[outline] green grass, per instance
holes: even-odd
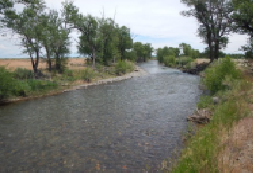
[[[209,107],[212,105],[213,105],[213,101],[211,96],[207,96],[203,95],[202,96],[201,95],[198,103],[197,106],[199,109]]]
[[[247,116],[247,111],[241,112],[240,107],[242,103],[233,99],[229,100],[229,101],[217,106],[215,109],[213,119],[211,122],[197,132],[195,136],[189,140],[187,148],[183,150],[183,153],[176,166],[171,172],[174,173],[183,173],[181,172],[187,173],[198,172],[202,171],[203,172],[218,172],[218,161],[217,157],[219,152],[223,148],[218,144],[220,143],[219,134],[221,131],[222,127],[227,129],[230,128],[233,123],[241,119],[242,117]]]
[[[182,152],[180,159],[178,159],[170,172],[174,173],[211,172],[218,172],[218,155],[224,147],[224,145],[221,145],[221,140],[222,130],[225,129],[229,131],[234,123],[249,115],[248,104],[252,102],[252,98],[247,97],[247,92],[252,91],[252,83],[248,82],[244,75],[241,79],[232,79],[231,86],[232,89],[228,90],[222,90],[222,89],[217,92],[217,96],[218,96],[225,101],[220,101],[218,105],[214,105],[210,96],[201,96],[198,105],[199,109],[200,108],[210,107],[213,112],[213,116],[210,122],[203,127],[198,130],[194,136],[188,139],[186,148]],[[166,172],[169,170],[163,170]],[[240,93],[244,92],[244,94]]]

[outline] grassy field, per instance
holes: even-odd
[[[6,68],[12,71],[16,69],[17,68],[25,68],[30,70],[34,69],[32,67],[31,60],[29,58],[27,59],[22,58],[18,59],[6,59],[8,58],[2,59],[0,57],[0,66],[6,66]],[[70,69],[78,69],[82,68],[79,66],[83,66],[85,63],[86,58],[69,58],[68,61],[67,67]],[[47,67],[47,65],[45,59],[40,59],[39,66],[38,68],[41,70],[46,69]]]

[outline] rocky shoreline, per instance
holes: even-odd
[[[0,106],[6,105],[22,101],[34,100],[35,99],[44,97],[49,96],[58,95],[65,92],[82,89],[87,89],[92,86],[104,84],[111,83],[118,81],[129,79],[134,77],[138,77],[149,74],[148,73],[148,72],[136,65],[133,71],[133,72],[120,76],[116,76],[115,78],[111,78],[99,80],[98,81],[87,84],[78,85],[70,86],[70,89],[60,89],[56,91],[49,91],[49,93],[37,96],[23,97],[18,98],[14,99],[11,99],[0,102]]]
[[[120,76],[114,77],[116,78],[103,79],[96,81],[98,82],[87,84],[73,86],[71,89],[62,91],[65,92],[75,90],[84,89],[88,89],[88,87],[98,85],[110,83],[112,83],[116,81],[120,81],[128,79],[135,77],[139,77],[145,75],[149,74],[143,69],[136,65],[135,64],[135,68],[133,72]]]
[[[208,66],[210,64],[208,63],[199,63],[201,64],[196,64],[195,68],[186,69],[182,69],[182,72],[185,73],[196,75],[199,75],[201,71],[205,70]]]

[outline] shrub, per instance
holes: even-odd
[[[134,70],[134,63],[132,62],[126,62],[126,66],[127,72],[130,72]]]
[[[225,58],[224,58],[219,62],[217,61],[205,70],[205,77],[202,82],[211,93],[214,94],[218,92],[219,90],[223,90],[227,89],[227,86],[223,84],[223,79],[224,81],[229,74],[231,80],[238,79],[241,77],[240,72],[236,67],[235,65],[228,56]]]
[[[170,67],[171,67],[176,64],[176,60],[175,56],[171,55],[167,56],[164,57],[164,62],[165,66]]]
[[[119,75],[122,74],[126,74],[126,72],[129,72],[133,70],[134,68],[134,64],[130,62],[123,61],[119,61],[115,66],[115,74]]]
[[[20,80],[16,80],[14,77],[15,74],[11,73],[3,67],[0,67],[0,100],[2,99],[6,99],[10,96],[25,96],[27,91],[31,90],[30,89],[29,84],[28,86],[26,82]]]
[[[38,80],[30,79],[32,80],[28,80],[27,82],[29,86],[30,86],[32,91],[42,90],[46,90],[55,89],[58,87],[57,83],[49,81],[42,80]]]
[[[186,68],[189,69],[196,68],[196,63],[194,62],[190,62],[186,64]]]
[[[73,81],[74,79],[74,71],[67,68],[64,70],[64,72],[62,76],[63,78],[68,80]]]
[[[181,57],[176,59],[176,64],[184,65],[188,65],[186,64],[193,62],[193,59],[191,58],[185,57]]]
[[[23,68],[18,68],[16,69],[15,69],[14,73],[14,77],[17,79],[33,79],[34,77],[33,72],[34,71]]]
[[[64,57],[63,57],[56,59],[57,58],[52,58],[51,60],[53,73],[55,73],[56,75],[57,72],[61,74],[64,74],[65,69],[66,70],[68,62],[69,62],[69,59]]]
[[[80,71],[81,76],[81,80],[82,79],[86,81],[90,82],[94,76],[94,71],[91,69],[87,68],[85,69]]]
[[[0,99],[4,99],[8,98],[8,96],[12,95],[12,89],[14,85],[13,73],[12,75],[7,69],[6,71],[5,67],[0,67]]]
[[[73,76],[73,70],[71,70],[67,68],[64,70],[64,75],[69,76]]]
[[[14,85],[12,91],[12,95],[17,96],[26,96],[27,94],[27,92],[31,90],[31,88],[26,81],[19,80],[15,80]]]
[[[100,73],[104,72],[103,71],[104,65],[100,64],[96,64],[96,68],[99,72]]]

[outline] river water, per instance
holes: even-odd
[[[22,102],[6,106],[0,107],[0,172],[16,172],[20,171],[27,172],[115,172],[139,172],[143,171],[154,172],[159,172],[161,163],[164,159],[175,158],[174,150],[182,148],[182,138],[181,133],[187,131],[187,124],[186,117],[194,112],[196,103],[201,92],[198,88],[199,78],[198,76],[184,74],[177,70],[164,68],[158,64],[156,60],[151,60],[147,63],[143,63],[138,65],[150,73],[148,75],[108,84],[95,86],[89,89],[83,90],[70,91],[57,96],[51,96],[35,100]]]

